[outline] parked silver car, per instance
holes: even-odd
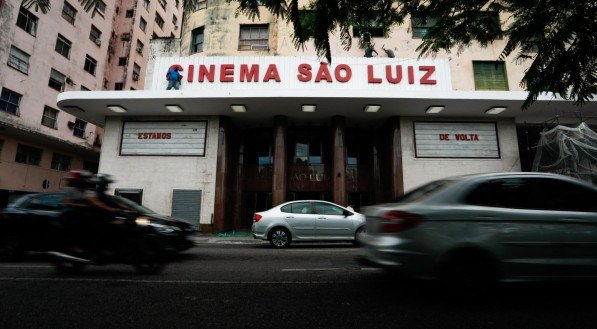
[[[280,248],[287,247],[294,241],[351,241],[358,243],[363,231],[365,222],[365,216],[330,202],[313,200],[299,200],[285,203],[262,212],[258,212],[254,214],[252,229],[253,235],[256,239],[268,240],[272,246]]]
[[[432,182],[408,193],[396,203],[382,204],[365,208],[363,212],[367,217],[364,257],[367,262],[382,267],[397,269],[410,277],[440,279],[447,287],[465,292],[478,292],[485,289],[498,280],[537,280],[588,277],[597,278],[597,189],[589,184],[561,175],[534,173],[505,173],[466,176]]]

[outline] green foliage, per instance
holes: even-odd
[[[520,84],[530,92],[524,104],[525,109],[533,103],[541,93],[550,92],[575,101],[580,105],[594,98],[597,90],[597,3],[593,0],[413,0],[312,0],[306,8],[298,8],[297,0],[238,0],[239,11],[253,18],[259,18],[259,3],[263,5],[274,14],[285,19],[294,26],[294,41],[297,48],[302,47],[312,38],[319,56],[332,60],[329,38],[331,34],[339,32],[343,47],[348,50],[352,45],[351,27],[364,32],[359,34],[359,43],[362,48],[371,42],[368,30],[373,27],[383,27],[388,29],[397,24],[403,24],[406,17],[432,21],[418,49],[420,57],[431,56],[441,52],[461,52],[474,43],[484,47],[499,39],[506,39],[506,45],[497,60],[505,60],[512,55],[516,61],[532,61],[531,65],[525,74]],[[303,9],[310,10],[308,24],[295,13]]]

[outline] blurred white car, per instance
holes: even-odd
[[[257,239],[268,240],[272,246],[279,248],[288,247],[293,241],[351,241],[358,244],[364,230],[365,216],[330,202],[314,200],[299,200],[285,203],[262,212],[258,212],[254,214],[252,229],[253,236]]]
[[[391,268],[411,277],[440,279],[448,288],[471,292],[486,290],[490,284],[499,280],[518,281],[573,278],[597,278],[597,188],[573,178],[559,175],[536,173],[503,173],[466,176],[432,182],[414,190],[395,203],[382,204],[364,208],[363,212],[367,217],[367,231],[364,244],[365,261],[380,267]]]

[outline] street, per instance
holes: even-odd
[[[593,283],[539,284],[505,284],[491,297],[473,301],[460,301],[444,296],[432,283],[404,280],[380,270],[362,266],[353,260],[360,250],[349,244],[295,244],[290,249],[274,250],[267,243],[246,240],[235,243],[230,239],[199,242],[197,247],[177,256],[161,275],[137,276],[130,267],[117,265],[90,268],[79,276],[63,276],[56,274],[54,268],[38,256],[16,263],[0,263],[0,288],[2,299],[0,310],[0,328],[100,328],[124,327],[129,328],[267,328],[272,327],[323,328],[594,328],[597,321],[597,285]]]

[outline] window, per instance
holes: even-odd
[[[149,11],[150,1],[151,0],[144,0],[143,3],[143,7],[148,11]]]
[[[140,205],[142,204],[142,200],[143,190],[141,189],[115,189],[115,195],[120,196],[127,199],[132,201]]]
[[[98,28],[93,25],[91,25],[90,36],[89,34],[89,39],[97,45],[100,46],[101,44],[101,32]]]
[[[473,61],[473,65],[475,85],[475,90],[497,90],[508,91],[508,84],[504,62],[486,61]]]
[[[64,2],[64,4],[62,12],[62,17],[67,21],[72,24],[74,24],[77,11],[74,7],[67,2]]]
[[[203,51],[204,33],[204,27],[200,27],[195,29],[192,31],[192,36],[191,53],[196,53],[201,52]]]
[[[412,38],[417,39],[422,39],[427,33],[430,27],[431,27],[436,24],[436,19],[430,18],[423,18],[413,17],[412,19],[411,17],[412,33]]]
[[[155,19],[155,23],[162,29],[163,29],[164,21],[162,17],[158,14],[156,13]]]
[[[138,81],[140,79],[141,69],[139,65],[135,63],[134,62],[133,73],[133,79],[134,81]]]
[[[41,124],[48,127],[56,129],[57,116],[58,116],[59,111],[48,106],[44,106],[44,110],[42,118]]]
[[[193,11],[197,11],[202,9],[206,9],[207,5],[207,0],[199,0],[194,3],[194,6]]]
[[[101,14],[103,16],[105,13],[106,8],[106,4],[102,1],[101,0],[96,3],[96,7],[95,10]]]
[[[42,150],[37,148],[19,144],[16,153],[15,162],[38,166],[40,165],[42,153]]]
[[[172,17],[172,22],[174,26],[175,24],[175,29],[177,24],[178,19],[174,14]]]
[[[139,28],[144,32],[145,32],[147,24],[146,20],[143,18],[140,19]]]
[[[293,158],[292,159],[293,163],[300,164],[323,164],[323,156],[321,139],[313,132],[312,136],[309,134],[300,134],[300,133],[296,135],[294,143],[294,154],[292,154]]]
[[[121,66],[126,66],[127,64],[128,58],[126,57],[120,57],[119,60],[118,65]]]
[[[82,85],[81,86],[80,90],[83,91],[90,91],[90,89]]]
[[[72,158],[69,156],[64,155],[57,153],[53,153],[51,165],[51,169],[63,171],[69,171],[71,168],[71,162]]]
[[[167,3],[166,0],[158,0],[159,3],[161,7],[165,10],[166,8]]]
[[[37,26],[38,22],[38,18],[29,11],[23,7],[20,7],[19,14],[17,20],[17,26],[21,28],[33,36],[37,35],[36,34]]]
[[[144,45],[141,41],[137,40],[137,44],[136,49],[137,53],[141,54],[142,55],[144,49]]]
[[[175,7],[178,8],[179,8],[180,4],[180,0],[175,0]]]
[[[124,83],[122,82],[118,82],[120,83],[115,83],[115,90],[123,90],[124,88]]]
[[[499,13],[494,11],[486,11],[478,13],[480,15],[476,17],[479,23],[477,27],[483,31],[487,31],[488,33],[492,35],[496,32],[501,32],[501,24],[499,17]],[[501,33],[496,39],[502,39]]]
[[[65,75],[51,68],[51,72],[48,86],[58,91],[62,91],[63,89],[64,84],[65,80]]]
[[[8,66],[14,68],[23,73],[28,74],[29,64],[30,55],[15,47],[11,46],[10,54],[8,61]]]
[[[77,118],[75,121],[75,124],[73,130],[73,135],[82,138],[84,138],[85,134],[85,131],[87,122]]]
[[[63,56],[68,59],[70,58],[70,52],[72,43],[62,35],[58,34],[57,40],[56,42],[55,51]]]
[[[129,33],[122,33],[120,37],[121,41],[130,41],[131,39],[131,34]]]
[[[93,75],[95,75],[96,65],[97,67],[97,61],[88,55],[87,54],[84,66],[84,70],[89,73]]]
[[[268,50],[268,41],[269,35],[268,24],[262,25],[241,25],[240,29],[239,46],[239,50]]]
[[[0,110],[14,115],[19,115],[19,106],[22,95],[6,88],[3,88],[0,97]]]
[[[134,17],[134,10],[126,10],[125,16],[126,18],[130,18]]]
[[[314,212],[315,214],[326,215],[338,215],[343,216],[345,211],[341,208],[330,204],[325,203],[315,202],[314,205]]]
[[[289,205],[290,207],[290,211],[291,213],[300,214],[313,214],[312,210],[311,203],[307,202],[297,202]]]

